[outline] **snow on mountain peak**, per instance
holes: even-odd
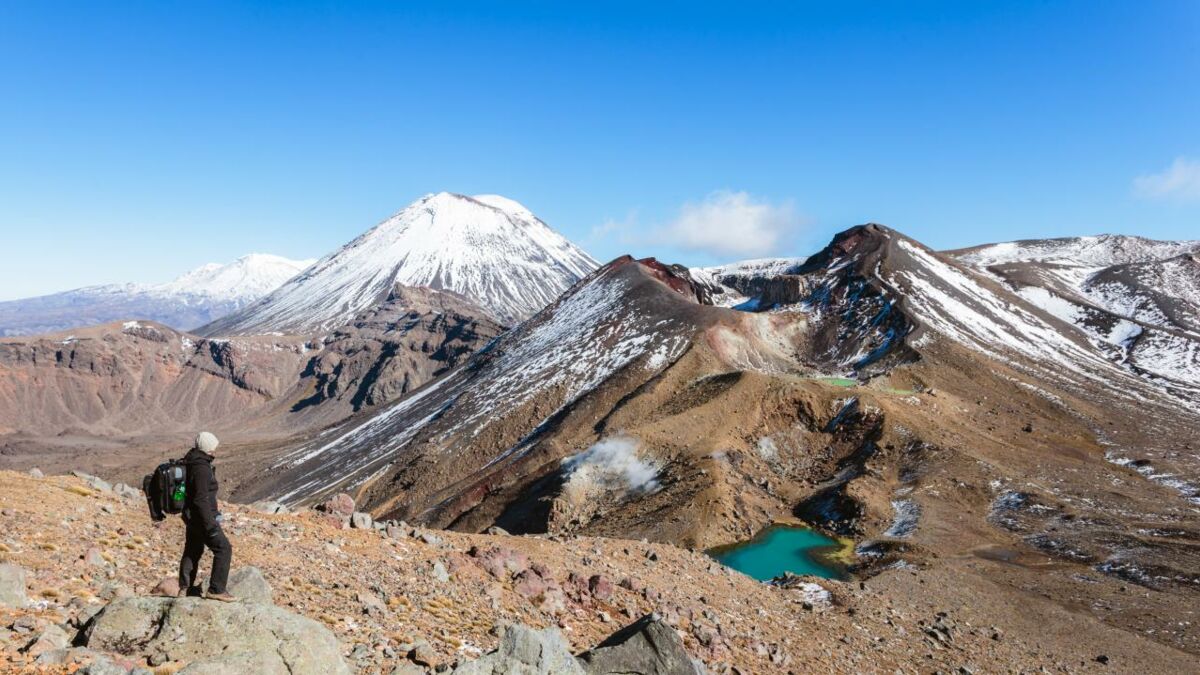
[[[474,195],[469,198],[476,201],[498,209],[507,213],[525,218],[535,218],[531,211],[522,204],[514,200],[498,195],[487,194],[483,195]]]
[[[444,192],[425,195],[331,254],[260,301],[203,329],[210,335],[276,332],[295,333],[318,332],[334,328],[387,296],[396,284],[452,290],[472,299],[503,323],[511,324],[524,319],[557,297],[561,292],[597,267],[596,261],[544,223],[518,202],[495,195],[468,196]]]
[[[315,259],[296,261],[272,254],[252,253],[241,257],[229,264],[208,263],[186,273],[169,282],[148,287],[147,291],[157,294],[177,294],[203,296],[232,300],[245,299],[256,299],[265,295],[314,263]]]

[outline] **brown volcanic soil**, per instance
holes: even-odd
[[[1035,671],[1187,672],[1195,667],[1195,657],[1095,619],[1089,612],[1067,607],[1037,588],[1019,589],[1010,582],[1028,564],[1024,561],[996,562],[987,556],[960,556],[930,568],[890,569],[860,583],[821,582],[833,592],[834,606],[805,609],[800,592],[760,584],[711,562],[703,555],[666,545],[614,539],[495,536],[439,532],[440,544],[409,538],[390,540],[372,531],[337,529],[317,513],[265,516],[245,507],[226,505],[236,566],[252,564],[261,568],[275,590],[275,603],[327,623],[348,653],[359,643],[369,646],[368,656],[356,663],[362,672],[389,672],[394,662],[383,650],[417,638],[428,639],[442,663],[470,656],[472,647],[488,649],[495,645],[492,627],[513,620],[536,626],[559,625],[576,650],[586,648],[643,612],[657,609],[679,630],[689,651],[718,673],[735,664],[741,672],[949,672],[965,666],[974,672]],[[30,570],[29,593],[40,605],[26,610],[0,609],[0,671],[40,673],[15,649],[23,641],[6,629],[23,614],[51,623],[69,619],[71,599],[99,607],[98,597],[121,587],[145,594],[160,577],[173,575],[183,532],[177,519],[154,528],[142,503],[88,490],[83,480],[60,476],[38,479],[0,471],[0,557]],[[617,583],[628,577],[639,593],[617,585],[610,600],[568,598],[561,611],[545,611],[506,582],[493,578],[467,554],[472,546],[511,548],[548,567],[552,577],[565,586],[568,573],[599,574]],[[1143,589],[1114,591],[1110,604],[1137,603]],[[927,632],[941,613],[950,639],[936,640]],[[364,596],[382,599],[385,609],[364,615]],[[90,547],[97,547],[105,562],[88,566],[81,559]],[[437,581],[431,570],[438,561],[450,571],[449,581]],[[1093,659],[1107,657],[1107,669]]]

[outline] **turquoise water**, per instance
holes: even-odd
[[[822,562],[815,554],[835,551],[839,545],[837,541],[808,528],[777,525],[767,528],[750,541],[710,551],[712,557],[723,564],[761,581],[767,581],[786,572],[813,575],[826,578],[838,578],[843,574],[833,563]]]

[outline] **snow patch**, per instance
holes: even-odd
[[[906,538],[911,536],[916,529],[921,511],[920,507],[915,501],[904,499],[891,501],[895,516],[892,523],[883,534],[888,537],[899,538]]]

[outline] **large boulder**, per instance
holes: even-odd
[[[55,624],[50,624],[30,642],[23,650],[28,656],[37,657],[47,652],[65,648],[69,645],[70,637],[61,627]]]
[[[117,483],[113,488],[114,493],[123,499],[138,500],[143,496],[141,491],[124,483]]]
[[[592,649],[580,655],[579,661],[587,675],[623,675],[631,673],[642,675],[703,675],[704,669],[692,660],[675,630],[661,620],[657,615],[651,614],[620,630]]]
[[[232,595],[241,598],[246,602],[260,604],[273,604],[273,591],[261,571],[257,567],[247,566],[234,570],[229,577],[227,591]]]
[[[350,517],[355,511],[355,504],[354,500],[349,494],[343,493],[338,493],[320,504],[316,508],[321,511],[339,516]]]
[[[571,653],[569,646],[558,631],[551,628],[537,630],[521,625],[512,625],[505,630],[498,649],[477,659],[458,666],[452,671],[453,675],[584,675],[584,671]]]
[[[112,485],[100,478],[74,469],[71,474],[82,480],[91,487],[98,491],[107,493],[112,491]]]
[[[26,587],[25,570],[17,565],[9,564],[0,564],[0,606],[17,607],[24,607],[28,602]]]
[[[145,658],[154,665],[179,660],[189,663],[189,673],[244,672],[285,675],[350,674],[335,636],[322,624],[271,605],[244,603],[225,603],[197,598],[179,598],[132,597],[114,601],[97,614],[77,639],[77,644],[98,650]]]

